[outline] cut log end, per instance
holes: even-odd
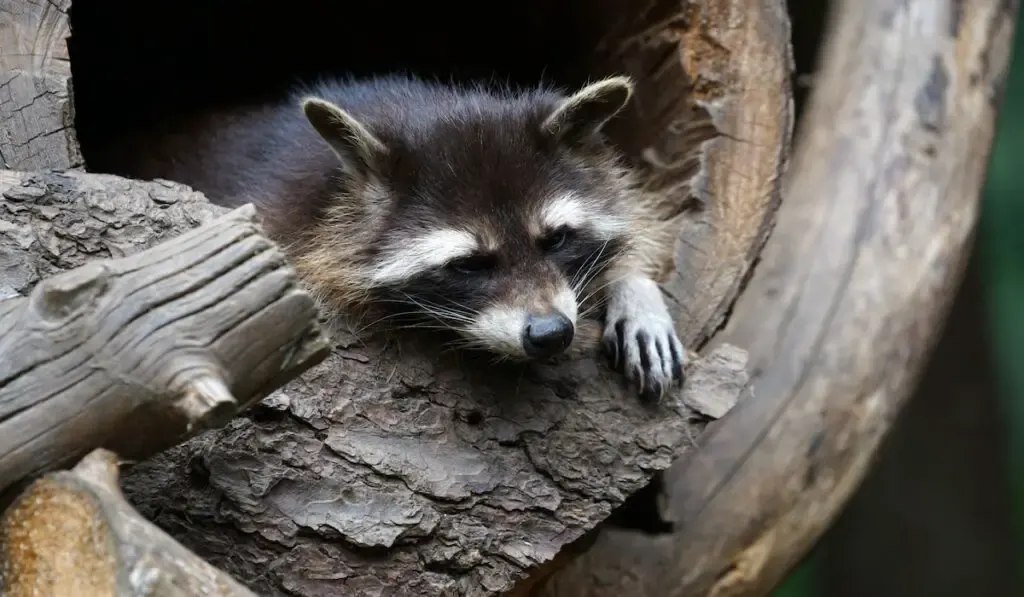
[[[109,536],[110,530],[92,499],[79,493],[69,492],[51,478],[35,482],[7,511],[0,526],[0,587],[8,597],[28,597],[38,595],[115,595],[117,566]]]
[[[33,597],[39,595],[62,597],[107,597],[111,595],[146,595],[150,597],[172,597],[184,595],[203,595],[211,597],[256,597],[229,576],[207,564],[139,515],[124,499],[118,485],[118,461],[116,455],[106,450],[95,450],[82,459],[72,470],[50,474],[36,481],[23,492],[0,519],[0,589],[9,597]]]

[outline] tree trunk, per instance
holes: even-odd
[[[72,0],[0,0],[0,168],[23,170],[78,167],[83,163],[73,125],[74,119],[70,85],[70,64],[65,41],[69,33],[67,14]]]

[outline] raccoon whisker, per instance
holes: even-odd
[[[376,303],[393,304],[408,306],[411,304],[421,309],[428,308],[435,311],[457,313],[466,317],[472,316],[473,312],[457,304],[453,304],[451,308],[418,298],[403,292],[404,299],[386,299],[388,298],[377,299]],[[463,309],[462,313],[456,309]]]
[[[607,302],[602,298],[593,302],[579,313],[578,319],[583,319],[589,316],[594,313]]]
[[[465,338],[459,338],[454,340],[443,343],[439,347],[442,354],[468,349],[481,349],[485,348],[482,344]]]
[[[587,294],[578,300],[581,304],[592,298],[597,293],[607,287],[610,282],[605,282],[596,288],[592,288],[591,285],[597,277],[605,273],[607,269],[607,265],[604,265],[597,269],[587,278],[583,281],[577,294],[578,298],[585,290]]]
[[[358,335],[362,333],[371,327],[379,324],[385,321],[396,318],[405,316],[414,315],[417,313],[409,310],[408,312],[402,312],[394,313],[382,316],[368,323],[362,325],[353,331],[353,334]]]
[[[577,288],[574,288],[578,298],[586,290],[586,296],[577,299],[581,304],[588,300],[597,292],[607,286],[608,282],[595,289],[590,287],[593,281],[607,270],[609,264],[602,264],[593,267],[581,281]]]
[[[425,312],[434,316],[453,321],[467,324],[471,323],[475,320],[474,313],[467,308],[454,302],[451,307],[437,304],[419,299],[410,295],[403,293],[407,300],[419,307]]]
[[[595,288],[590,289],[587,295],[579,300],[580,305],[585,305],[597,296],[597,302],[591,307],[590,307],[584,311],[588,313],[600,306],[604,303],[604,298],[598,295],[599,293],[610,285],[615,283],[626,276],[622,276],[606,281]]]
[[[469,316],[474,313],[470,310],[457,303],[452,303],[451,308],[420,298],[414,296],[402,291],[397,291],[400,292],[403,298],[377,298],[373,301],[379,304],[395,304],[405,306],[413,305],[420,308],[429,307],[436,310],[458,312],[457,309],[463,309],[463,314]]]
[[[600,259],[608,245],[610,241],[605,241],[601,246],[599,250],[594,253],[584,262],[584,266],[579,269],[570,281],[569,285],[578,295],[579,289],[585,286],[585,282],[594,270],[600,263]]]

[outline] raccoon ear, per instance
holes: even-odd
[[[388,153],[387,147],[354,117],[333,103],[311,96],[303,101],[302,108],[306,117],[314,128],[331,147],[348,170],[354,174],[364,175],[376,170],[382,158]]]
[[[627,76],[615,76],[590,84],[563,101],[542,123],[542,129],[545,133],[565,142],[574,143],[594,135],[600,131],[603,126],[625,106],[631,97],[633,89],[633,82]]]

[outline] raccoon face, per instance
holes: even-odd
[[[339,156],[346,171],[377,188],[366,224],[380,228],[363,252],[363,283],[376,305],[390,311],[389,322],[402,326],[457,331],[456,345],[486,350],[511,359],[549,358],[565,351],[574,339],[577,321],[597,307],[595,281],[626,248],[630,234],[628,211],[629,190],[612,151],[600,142],[599,129],[626,104],[632,90],[628,79],[614,78],[591,85],[568,98],[540,94],[511,98],[475,94],[447,107],[442,118],[415,122],[398,129],[363,124],[333,104],[310,98],[303,106],[308,119]]]

